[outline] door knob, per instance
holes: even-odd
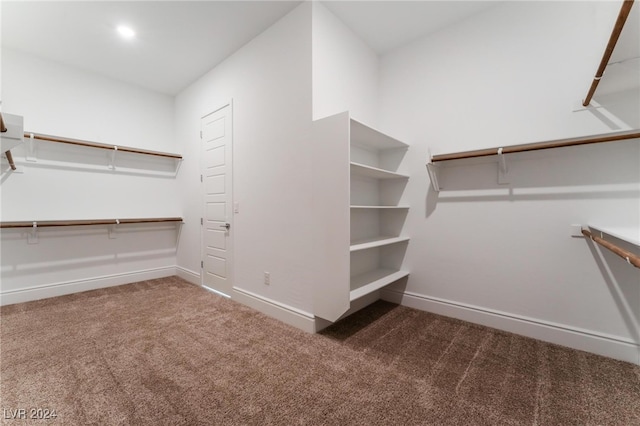
[[[231,223],[226,223],[222,225],[219,225],[220,228],[224,228],[228,231],[229,230],[231,225],[229,224]]]

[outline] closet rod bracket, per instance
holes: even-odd
[[[115,219],[115,224],[109,226],[108,231],[108,238],[111,239],[116,239],[117,237],[117,227],[120,223],[119,219]]]
[[[509,184],[510,180],[508,174],[508,167],[505,154],[503,154],[503,147],[499,147],[497,152],[498,162],[498,184]]]
[[[109,166],[109,169],[114,170],[116,170],[115,162],[116,160],[116,155],[118,151],[118,146],[114,145],[113,147],[113,151],[111,153],[111,157],[110,155],[111,162]]]
[[[28,143],[26,145],[26,161],[29,162],[37,162],[37,157],[35,153],[35,137],[34,133],[29,133]]]
[[[435,192],[440,192],[441,188],[439,183],[440,169],[439,165],[434,164],[429,157],[429,160],[426,165],[427,170],[432,187]]]
[[[38,231],[37,222],[33,221],[32,227],[30,231],[27,235],[27,243],[30,244],[38,244]]]

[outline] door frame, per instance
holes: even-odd
[[[201,262],[200,273],[200,286],[212,292],[224,297],[232,298],[234,283],[235,260],[234,249],[235,248],[234,239],[235,232],[230,232],[227,238],[229,239],[231,250],[231,260],[228,264],[227,277],[230,283],[231,291],[228,295],[204,285],[204,279],[205,275],[203,266],[205,257],[204,242],[204,220],[206,212],[205,205],[205,200],[206,194],[203,177],[205,170],[203,151],[203,139],[201,134],[199,141],[199,149],[198,154],[200,158],[199,173],[200,171],[200,215],[201,219],[200,230],[200,258]],[[234,129],[233,98],[213,108],[207,110],[209,111],[201,115],[199,121],[199,132],[202,132],[202,121],[205,117],[213,114],[229,106],[229,111],[231,118],[231,172],[230,176],[231,180],[231,214],[228,219],[232,230],[234,230],[234,192],[235,194],[234,163],[235,156],[234,147]]]

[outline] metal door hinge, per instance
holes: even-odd
[[[203,182],[203,176],[201,173],[200,178],[201,182]]]
[[[204,266],[204,263],[205,262],[201,261],[201,270]]]
[[[202,217],[200,223],[201,221],[201,225],[203,225],[203,219]]]
[[[202,129],[200,132],[200,137],[202,140],[203,134]]]

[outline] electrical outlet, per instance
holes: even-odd
[[[264,274],[264,284],[266,285],[270,285],[270,273],[265,271]]]

